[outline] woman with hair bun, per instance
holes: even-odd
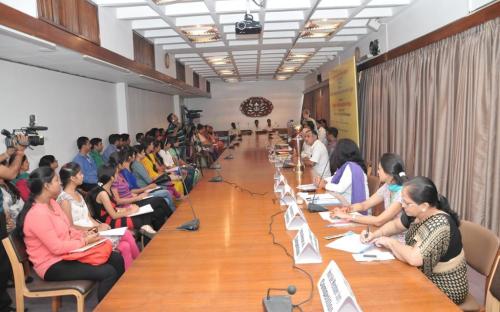
[[[378,174],[380,181],[384,183],[377,192],[366,200],[362,202],[350,205],[350,206],[334,210],[331,217],[336,217],[358,223],[379,226],[381,226],[392,219],[401,217],[402,208],[401,203],[401,191],[404,183],[407,179],[404,167],[404,163],[399,155],[392,153],[384,153],[381,158],[378,167]],[[354,214],[349,214],[349,212],[357,212],[369,210],[383,201],[385,210],[379,216],[370,216],[372,215],[361,216]]]
[[[402,197],[402,203],[404,211],[401,217],[386,224],[375,232],[368,233],[364,230],[360,236],[363,243],[374,242],[376,246],[387,248],[400,260],[418,268],[456,304],[461,304],[465,299],[468,293],[467,269],[459,227],[460,223],[458,215],[451,209],[447,199],[439,194],[435,185],[428,177],[416,177],[403,184]],[[404,244],[390,236],[406,231]]]

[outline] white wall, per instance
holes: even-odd
[[[173,110],[173,97],[169,95],[128,87],[128,102],[127,106],[128,122],[128,130],[133,142],[137,132],[144,132],[154,127],[166,128],[167,124],[166,118]]]
[[[321,66],[318,70],[322,75],[323,80],[328,79],[328,72],[337,65],[341,63],[353,55],[355,47],[359,46],[361,51],[361,55],[367,55],[370,41],[377,39],[379,40],[380,53],[384,53],[417,38],[433,31],[463,17],[469,14],[469,0],[414,0],[412,4],[408,7],[403,9],[398,15],[387,23],[382,25],[378,32],[372,32],[360,41],[343,51],[332,61]],[[307,76],[305,80],[305,89],[316,83],[316,72]]]
[[[273,124],[278,123],[278,127],[285,127],[287,122],[291,119],[298,120],[302,103],[303,80],[291,81],[270,81],[248,82],[235,83],[211,82],[211,88],[212,98],[209,99],[189,98],[184,99],[184,104],[191,109],[201,109],[203,110],[200,122],[203,124],[210,124],[217,130],[228,130],[232,121],[240,123],[241,129],[254,129],[254,118],[247,117],[241,113],[239,109],[241,102],[252,96],[261,96],[266,98],[273,103],[274,108],[271,114],[264,117],[258,118],[262,127],[265,126],[267,117],[271,119]]]
[[[82,135],[91,137],[98,136],[103,138],[117,129],[117,121],[115,107],[115,92],[114,84],[88,79],[66,74],[0,60],[0,93],[2,97],[0,101],[0,128],[10,130],[28,125],[30,114],[36,114],[37,124],[49,127],[48,131],[40,132],[45,136],[46,144],[27,151],[31,164],[31,168],[36,168],[40,157],[46,154],[54,154],[61,164],[70,161],[77,152],[76,141],[77,137]],[[2,136],[0,152],[4,151],[4,141]]]
[[[37,0],[0,0],[0,3],[2,3],[9,6],[14,8],[26,14],[36,17],[38,16],[37,7]]]
[[[109,7],[99,7],[98,12],[99,18],[100,38],[101,46],[107,49],[119,54],[132,60],[134,59],[133,40],[133,36],[131,24],[130,20],[120,20],[116,18],[116,9]]]
[[[166,68],[165,63],[165,57],[166,51],[164,50],[163,49],[161,45],[155,45],[155,66],[156,70],[171,77],[176,78],[176,63],[174,55],[170,54],[170,61],[169,68]]]

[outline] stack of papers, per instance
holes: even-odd
[[[127,227],[120,227],[122,228],[117,228],[104,231],[99,232],[99,235],[102,236],[108,237],[111,236],[122,236],[124,235],[126,230],[127,230]]]
[[[106,238],[104,238],[100,240],[91,244],[85,246],[71,251],[68,253],[72,253],[83,252],[93,247],[102,243],[108,239]]]
[[[155,212],[150,204],[147,204],[147,205],[139,207],[139,211],[136,212],[128,216],[130,217],[145,214]]]
[[[317,187],[316,186],[315,184],[301,184],[303,185],[298,185],[297,188],[298,189],[302,191],[308,192],[309,191],[315,191]]]
[[[314,204],[323,205],[340,205],[341,203],[337,198],[332,195],[328,193],[318,194],[310,194],[302,192],[300,192],[296,195],[298,195],[308,203],[312,203],[314,197]]]
[[[394,260],[395,258],[393,254],[391,252],[387,251],[383,251],[377,248],[373,248],[368,250],[361,254],[354,254],[352,255],[355,260],[355,261],[360,262],[381,261]]]
[[[340,250],[352,253],[361,253],[375,246],[371,243],[367,244],[362,243],[360,239],[360,234],[351,234],[342,237],[326,245],[326,247]]]

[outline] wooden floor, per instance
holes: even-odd
[[[204,170],[205,176],[190,195],[201,222],[201,229],[197,232],[176,231],[175,227],[192,218],[186,199],[159,233],[101,303],[97,306],[96,311],[262,311],[261,301],[269,287],[285,288],[290,284],[297,286],[297,292],[293,297],[293,302],[298,303],[309,296],[311,286],[307,276],[292,268],[292,262],[279,247],[273,245],[268,233],[271,214],[282,211],[273,194],[273,166],[268,162],[266,147],[269,143],[266,135],[244,137],[241,146],[233,150],[227,150],[220,159],[224,179],[254,192],[267,193],[263,195],[252,195],[228,183],[209,183],[208,179],[217,173],[212,170]],[[309,225],[319,240],[323,263],[299,266],[312,274],[314,279],[313,299],[302,306],[304,311],[322,311],[322,306],[315,284],[331,259],[335,260],[348,280],[363,311],[458,311],[457,307],[417,269],[396,260],[379,263],[356,263],[350,254],[327,248],[323,236],[343,232],[347,230],[328,228],[318,215],[305,212]],[[296,231],[285,231],[283,213],[274,218],[273,230],[278,240],[292,253],[291,241]],[[285,171],[290,185],[299,183],[294,171]],[[233,160],[222,160],[229,152],[235,156]],[[311,179],[305,174],[301,178],[305,183]],[[362,227],[352,228],[359,233]]]

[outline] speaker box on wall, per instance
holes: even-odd
[[[318,83],[320,83],[322,80],[321,74],[317,74],[317,78],[316,78]]]

